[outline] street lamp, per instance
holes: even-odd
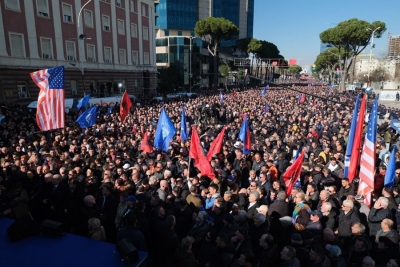
[[[81,8],[78,14],[77,27],[78,25],[78,40],[82,40],[84,42],[85,39],[87,39],[85,34],[81,30],[80,19],[81,13],[85,6],[91,2],[93,0],[88,0]],[[79,67],[77,67],[75,63],[70,63],[70,65],[75,66],[81,71],[83,82],[83,90],[85,95],[85,82],[84,75],[83,56],[83,52],[80,51],[79,60]],[[80,47],[79,45],[78,43],[78,47]],[[84,43],[83,44],[84,46]]]
[[[372,53],[374,46],[373,41],[374,43],[374,36],[375,32],[381,28],[382,27],[377,27],[377,28],[373,30],[369,28],[366,29],[366,30],[371,32],[371,44],[370,49],[369,64],[367,76],[368,76],[368,85],[371,86],[370,75],[371,69]]]
[[[192,42],[194,38],[197,38],[192,36],[191,36],[189,37],[190,41],[190,49],[189,53],[190,51],[189,60],[189,88],[191,94],[192,86],[192,76],[193,78],[192,69]]]

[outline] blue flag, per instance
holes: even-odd
[[[86,95],[79,101],[77,105],[77,109],[82,109],[80,108],[85,107],[89,104],[90,94]]]
[[[245,117],[242,125],[238,136],[239,138],[243,143],[243,154],[248,155],[246,154],[250,154],[251,150],[251,142],[250,131],[248,127],[248,119],[247,114]]]
[[[172,122],[166,113],[164,109],[163,107],[158,121],[154,143],[154,147],[160,150],[167,152],[169,147],[170,142],[175,134],[176,130]]]
[[[344,164],[345,165],[344,172],[344,177],[348,179],[348,175],[352,153],[355,131],[356,131],[357,119],[359,111],[359,101],[360,95],[358,95],[356,101],[353,112],[353,114],[350,128],[346,150]]]
[[[92,126],[96,123],[97,111],[97,106],[94,106],[92,107],[81,114],[76,121],[80,126],[82,128],[87,128]]]
[[[391,154],[386,172],[384,179],[384,186],[386,187],[390,187],[390,188],[394,186],[395,173],[396,169],[396,146],[394,146],[392,151]]]
[[[109,107],[107,112],[107,116],[110,116],[112,113],[113,109],[112,105],[111,107]]]
[[[5,115],[0,115],[0,124],[5,117]]]
[[[224,98],[221,90],[220,92],[220,102],[224,102]]]
[[[186,119],[184,107],[182,104],[181,119],[181,140],[183,143],[186,139],[187,141],[188,136],[188,132],[186,123]]]
[[[269,111],[269,108],[268,103],[266,103],[265,112],[266,113],[270,112]]]
[[[261,96],[265,96],[267,90],[267,86],[265,86],[261,94]]]

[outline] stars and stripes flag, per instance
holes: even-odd
[[[55,129],[64,128],[65,124],[65,107],[64,84],[64,66],[58,66],[60,67],[51,68],[37,71],[30,74],[33,81],[40,89],[37,105],[36,120],[38,126],[41,131],[47,131]]]
[[[374,189],[375,161],[376,153],[376,146],[377,126],[377,111],[378,101],[376,98],[372,107],[370,116],[368,124],[367,132],[365,138],[362,153],[360,167],[360,181],[358,190],[358,194],[365,196],[365,201],[368,206],[371,206],[371,194]]]

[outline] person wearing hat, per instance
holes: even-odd
[[[308,224],[306,225],[306,229],[311,231],[315,237],[319,235],[323,233],[322,232],[323,228],[320,220],[321,220],[323,216],[322,212],[318,210],[314,210],[310,215],[310,220]]]
[[[335,245],[327,244],[326,243],[325,248],[328,253],[327,254],[328,260],[329,258],[331,265],[329,266],[333,266],[342,267],[347,266],[347,264],[345,260],[342,255],[342,252],[339,246]]]
[[[360,205],[359,210],[360,214],[362,214],[366,217],[364,218],[368,218],[370,210],[370,208],[365,204],[364,197],[363,195],[357,195],[356,194],[355,199],[359,204]]]

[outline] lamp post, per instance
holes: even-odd
[[[195,38],[197,37],[190,36],[189,39],[190,39],[190,43],[189,58],[189,89],[191,94],[192,86],[192,76],[193,78],[192,69],[192,48],[193,44],[192,43],[194,38]]]
[[[374,46],[373,41],[374,43],[374,36],[375,32],[381,28],[382,27],[377,27],[377,28],[373,30],[369,28],[366,29],[366,30],[371,32],[371,43],[370,50],[369,61],[368,74],[367,72],[368,80],[368,86],[371,86],[370,75],[371,69],[372,53]]]
[[[82,40],[84,42],[85,38],[86,40],[86,35],[81,30],[80,19],[81,13],[85,6],[91,2],[93,0],[88,0],[81,8],[78,14],[77,27],[78,25],[78,40]],[[85,79],[84,75],[83,56],[83,52],[80,51],[79,60],[79,67],[76,67],[81,71],[83,83],[83,89],[85,95]],[[75,66],[76,66],[75,63],[70,63],[70,65]],[[84,43],[83,44],[84,46]]]

